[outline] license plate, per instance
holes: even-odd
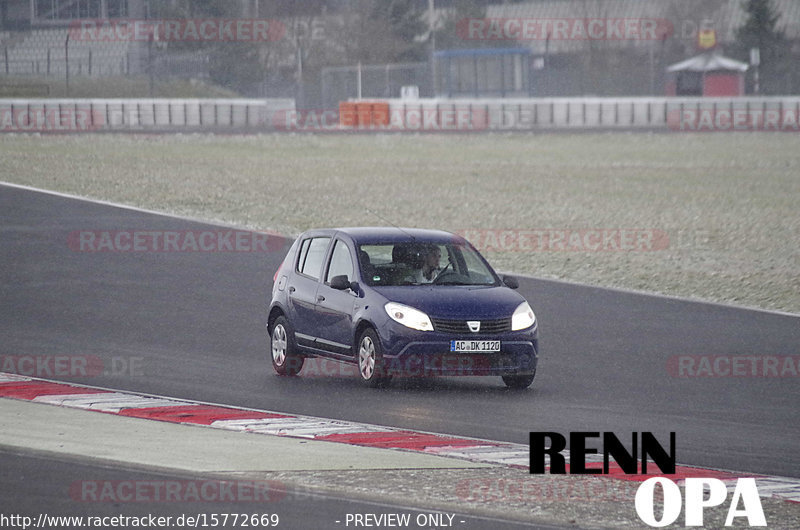
[[[450,352],[500,352],[500,341],[490,340],[452,340],[450,346]]]

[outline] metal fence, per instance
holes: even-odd
[[[12,59],[5,53],[0,53],[0,74],[13,75],[55,76],[62,77],[66,75],[68,65],[70,75],[74,75],[94,77],[103,77],[125,75],[129,75],[142,69],[138,66],[141,61],[138,54],[130,53],[120,56],[109,57],[98,54],[90,50],[70,52],[69,60],[66,59],[63,48],[56,51],[47,48],[45,56],[25,59],[20,58]]]
[[[406,63],[336,67],[322,68],[321,77],[322,104],[324,108],[333,108],[337,106],[339,101],[345,101],[352,98],[379,98],[383,99],[400,97],[402,86],[418,86],[420,96],[432,96],[430,63],[425,62],[418,63]]]

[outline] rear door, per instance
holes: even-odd
[[[312,236],[301,241],[295,266],[295,270],[289,282],[288,289],[288,302],[290,314],[295,330],[296,340],[299,346],[314,347],[314,341],[318,333],[315,310],[317,292],[321,279],[326,257],[331,240],[330,236]]]

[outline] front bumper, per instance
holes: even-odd
[[[434,331],[424,332],[411,329],[389,320],[379,331],[383,353],[384,368],[389,375],[420,377],[440,375],[448,376],[515,375],[531,374],[535,372],[538,360],[538,323],[527,330],[489,334],[480,333],[460,334],[445,333]],[[463,340],[478,341],[487,340],[500,341],[500,352],[450,352],[451,340]]]

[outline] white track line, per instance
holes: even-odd
[[[254,230],[254,228],[237,225],[216,220],[208,220],[164,212],[103,200],[89,198],[62,192],[47,190],[25,185],[16,184],[0,180],[0,185],[18,189],[46,194],[69,199],[83,201],[153,215],[172,218],[191,222],[233,229]],[[789,317],[800,318],[800,314],[754,307],[729,304],[701,299],[689,298],[652,292],[623,288],[599,286],[566,280],[537,277],[512,272],[508,274],[530,279],[598,289],[606,291],[618,292],[685,302],[711,305],[728,308],[760,312]],[[285,235],[286,240],[291,242],[296,236]]]

